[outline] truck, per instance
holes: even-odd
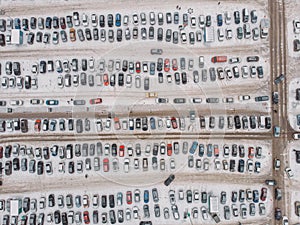
[[[218,213],[219,211],[219,198],[216,196],[210,196],[209,199],[209,210],[210,214]]]
[[[227,56],[214,56],[213,58],[212,56],[211,62],[216,63],[227,62]]]

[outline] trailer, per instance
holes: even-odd
[[[219,198],[216,196],[210,196],[209,199],[209,210],[211,214],[214,213],[218,213],[219,211]]]
[[[204,32],[204,41],[207,43],[211,43],[215,41],[214,32],[214,27],[212,26],[208,27],[205,27]]]

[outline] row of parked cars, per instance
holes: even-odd
[[[164,204],[159,201],[158,188],[152,188],[152,190],[142,190],[138,189],[126,191],[126,193],[119,192],[116,194],[104,194],[100,195],[97,193],[91,195],[87,194],[81,195],[71,195],[73,194],[61,195],[49,194],[38,199],[30,197],[26,197],[17,200],[22,202],[22,212],[20,216],[22,224],[34,225],[36,222],[40,225],[49,223],[60,224],[89,224],[108,223],[108,221],[112,224],[138,219],[149,219],[152,217],[158,218],[180,220],[180,213],[184,219],[190,218],[196,220],[201,220],[206,221],[214,219],[209,204],[210,196],[216,197],[221,200],[217,204],[223,207],[224,219],[229,220],[233,217],[240,217],[245,220],[248,214],[255,217],[257,210],[260,217],[266,214],[265,202],[267,195],[267,189],[263,187],[260,194],[258,189],[253,190],[249,189],[236,191],[231,191],[231,198],[227,197],[227,191],[222,191],[219,195],[215,196],[210,193],[203,191],[187,189],[188,190],[179,189],[178,191],[171,189],[168,193],[170,203]],[[0,199],[0,210],[9,212],[11,201],[17,199]],[[16,224],[17,218],[11,217],[7,214],[3,214],[3,224]],[[189,207],[185,208],[182,215],[179,210],[176,202],[182,202],[186,201]],[[52,209],[48,214],[39,211],[47,208]],[[148,202],[153,201],[153,206]],[[194,208],[191,204],[197,204]],[[123,205],[127,209],[121,208]],[[10,218],[11,223],[7,222]],[[99,208],[102,208],[100,212]]]
[[[171,117],[163,118],[149,117],[122,119],[109,117],[105,119],[98,118],[93,121],[87,118],[83,119],[62,119],[64,118],[56,119],[36,119],[33,125],[33,130],[37,132],[44,131],[75,131],[78,133],[89,132],[92,130],[91,125],[96,127],[96,131],[98,132],[115,130],[146,131],[166,128],[168,130],[174,129],[184,131],[189,126],[185,117]],[[199,116],[199,125],[200,129],[207,129],[211,130],[216,129],[226,129],[231,130],[235,129],[252,130],[259,128],[260,129],[271,129],[271,117],[267,116],[238,116],[240,115],[231,116],[231,115],[226,117],[222,116],[218,116],[218,122],[215,116]],[[6,120],[2,119],[0,122],[0,132],[6,132],[21,131],[23,133],[28,133],[28,119],[21,119]],[[190,123],[194,126],[196,125],[196,118],[193,114],[193,119],[190,119]],[[51,100],[50,105],[57,105],[59,101],[55,100]],[[95,124],[91,123],[95,121]]]
[[[25,31],[51,29],[63,29],[77,27],[91,27],[102,27],[100,28],[117,26],[115,27],[127,26],[132,23],[134,26],[143,25],[147,25],[147,17],[148,19],[149,25],[154,25],[163,26],[165,22],[168,25],[173,24],[177,25],[181,24],[185,26],[190,24],[191,28],[196,28],[198,26],[202,28],[211,26],[214,21],[211,15],[204,16],[203,14],[197,17],[194,15],[190,15],[187,13],[182,14],[178,12],[171,13],[171,12],[164,13],[160,12],[156,13],[152,11],[148,13],[142,12],[140,14],[136,13],[130,15],[126,14],[122,16],[120,13],[104,15],[98,15],[94,13],[89,16],[87,13],[82,13],[80,16],[79,12],[73,12],[73,15],[69,15],[65,17],[41,17],[21,18],[9,18],[0,20],[0,32],[6,32],[6,30],[10,31],[12,29],[21,29]],[[244,8],[241,13],[238,11],[234,11],[233,15],[234,19],[234,24],[246,23],[248,22],[257,23],[258,17],[256,10],[248,11],[250,9]],[[223,14],[221,13],[216,16],[218,26],[222,26],[224,17],[224,24],[230,25],[232,21],[232,17],[231,12],[227,11]],[[240,18],[242,13],[242,19]]]
[[[107,156],[103,160],[98,157],[88,158],[86,157],[82,160],[61,161],[57,163],[57,167],[50,161],[46,161],[23,158],[13,158],[13,160],[8,160],[4,162],[0,162],[1,168],[1,174],[8,176],[12,175],[13,172],[19,174],[19,172],[29,172],[29,174],[46,175],[50,175],[59,173],[62,174],[72,174],[76,173],[79,174],[91,172],[111,172],[118,173],[122,172],[127,173],[132,172],[137,173],[135,172],[159,171],[164,172],[169,171],[173,171],[177,168],[179,163],[172,157],[168,159],[155,156],[151,157],[137,158],[117,158],[115,157],[112,159]],[[242,159],[237,160],[235,159],[225,159],[221,160],[218,158],[213,159],[209,158],[200,158],[189,155],[187,158],[187,167],[191,169],[193,168],[199,171],[226,171],[234,173],[252,173],[259,174],[261,171],[261,162],[250,159],[246,160]]]
[[[132,131],[135,130],[146,131],[166,128],[167,130],[176,129],[183,131],[188,127],[188,123],[184,117],[178,117],[180,118],[172,117],[163,118],[147,117],[137,118],[121,119],[117,117],[113,118],[109,117],[105,119],[96,119],[93,121],[87,118],[83,119],[42,119],[44,120],[38,119],[34,121],[34,130],[38,132],[43,131],[75,131],[78,133],[87,132],[91,131],[91,126],[92,122],[95,122],[96,130],[98,132],[116,130],[128,130]],[[271,129],[271,117],[267,116],[242,116],[236,115],[234,116],[227,116],[227,118],[219,115],[218,122],[215,116],[199,116],[199,125],[200,129],[226,129],[230,130],[235,129],[253,130],[257,128],[262,129]],[[196,118],[192,118],[191,124],[196,125]]]
[[[229,81],[241,77],[245,79],[250,77],[253,78],[259,77],[257,78],[261,79],[264,77],[263,66],[242,66],[241,69],[237,66],[231,67],[233,68],[225,67],[226,68],[218,67],[217,68],[211,67],[208,72],[206,68],[199,71],[195,69],[192,73],[182,72],[181,73],[177,72],[173,73],[169,72],[157,72],[157,84],[165,84],[163,83],[171,84],[176,84],[176,85],[192,83],[198,84],[205,83],[210,79],[210,81],[216,81],[217,77],[221,81],[225,79]],[[59,75],[57,78],[57,84],[59,88],[68,87],[89,86],[89,87],[100,86],[109,86],[114,87],[116,86],[129,88],[133,87],[138,88],[144,88],[144,90],[149,90],[152,82],[151,82],[154,77],[152,77],[120,73],[116,74],[115,73],[111,74],[104,73],[104,74],[97,73],[95,74],[88,74],[84,72],[79,73],[81,74],[77,74],[71,75],[72,74]],[[155,76],[155,73],[151,74]]]
[[[76,157],[100,156],[125,157],[133,157],[148,156],[152,155],[153,156],[164,155],[169,156],[181,154],[188,154],[203,157],[207,154],[207,157],[224,157],[222,158],[236,157],[252,159],[261,159],[263,154],[263,148],[260,146],[252,147],[254,146],[249,146],[233,144],[231,146],[227,144],[220,146],[217,144],[203,144],[197,141],[190,143],[187,141],[164,141],[160,142],[156,142],[152,144],[148,143],[144,146],[139,143],[131,144],[133,143],[124,144],[108,143],[96,142],[98,143],[91,143],[59,145],[36,147],[17,144],[0,146],[0,159],[27,155],[30,158],[35,158],[39,160],[43,159],[48,160],[52,157],[58,156],[61,159],[72,159]]]
[[[114,29],[109,29],[106,36],[105,20],[105,16],[100,14],[99,18],[96,14],[91,14],[91,26],[89,26],[89,19],[87,14],[83,13],[81,24],[78,12],[74,12],[72,16],[62,17],[58,18],[57,16],[44,18],[31,17],[30,20],[26,18],[21,19],[17,18],[0,19],[0,31],[5,32],[12,29],[20,29],[29,32],[27,42],[30,45],[34,43],[36,27],[40,30],[46,30],[55,29],[59,31],[53,31],[52,44],[58,44],[60,35],[62,42],[68,42],[68,37],[66,28],[70,29],[70,41],[76,41],[76,32],[73,26],[77,27],[83,24],[82,28],[77,29],[77,35],[80,41],[95,39],[105,41],[106,37],[110,42],[114,42]],[[206,16],[202,15],[198,17],[194,16],[189,17],[187,13],[182,14],[182,24],[179,26],[180,32],[176,31],[172,33],[172,29],[167,29],[166,34],[166,41],[170,41],[173,36],[173,43],[178,43],[178,38],[180,34],[183,43],[186,43],[187,36],[184,30],[190,22],[191,29],[195,29],[199,25],[200,30],[196,31],[197,41],[202,41],[202,29],[209,27],[213,29],[212,25],[213,21],[210,15]],[[242,21],[244,25],[245,38],[251,38],[250,22],[255,25],[258,19],[256,10],[252,10],[250,14],[248,9],[243,9],[242,13],[243,17]],[[118,28],[122,25],[122,16],[118,12],[115,17],[115,23],[113,14],[108,14],[107,19],[107,24],[108,28],[114,28],[114,23],[117,28],[117,41],[122,41],[122,28]],[[224,41],[224,32],[222,28],[223,22],[223,14],[217,14],[218,37],[219,41]],[[174,22],[175,25],[179,24],[179,13],[175,12],[174,14],[166,13],[166,25],[170,26]],[[132,31],[132,35],[133,39],[137,39],[138,35],[139,15],[133,13],[132,20],[134,27]],[[36,34],[36,41],[39,42],[49,43],[51,34],[49,32],[43,33],[39,30]],[[123,20],[125,39],[129,40],[132,36],[128,26],[130,22],[129,16],[125,15]],[[149,29],[149,38],[154,38],[154,26],[156,23],[156,17],[154,12],[150,12],[149,15],[150,24],[152,29]],[[9,35],[0,34],[0,47],[10,43],[11,36]],[[231,14],[228,10],[224,15],[224,24],[231,25]],[[163,13],[157,13],[157,24],[160,26],[164,25],[164,17]],[[239,11],[234,11],[234,20],[235,24],[239,25],[241,20]],[[144,26],[147,24],[146,13],[140,13],[140,24]],[[254,40],[259,39],[259,30],[257,27],[252,30]],[[158,40],[163,40],[163,28],[159,27],[157,32]],[[189,36],[191,45],[195,43],[195,33],[190,31]],[[142,39],[147,39],[147,31],[145,27],[141,29],[141,35]],[[232,29],[226,29],[226,39],[232,39]],[[237,38],[243,37],[243,31],[242,27],[238,27],[237,32]],[[99,20],[100,31],[97,29]]]
[[[109,30],[94,28],[77,29],[71,28],[69,34],[65,30],[49,32],[44,33],[40,31],[36,32],[30,32],[27,37],[27,44],[32,46],[35,42],[38,43],[58,45],[60,43],[67,43],[68,41],[75,42],[78,38],[80,42],[91,41],[98,41],[111,43],[134,40],[151,40],[164,41],[168,43],[179,44],[177,43],[196,45],[205,41],[206,37],[202,29],[194,31],[176,30],[169,29],[165,30],[161,27],[156,30],[152,25],[148,28],[144,27],[139,30],[137,27],[129,28],[107,29]],[[260,37],[260,31],[258,27],[251,28],[249,23],[246,23],[242,26],[240,26],[235,29],[225,28],[227,29],[219,28],[215,31],[213,27],[211,28],[213,33],[216,32],[217,40],[220,42],[233,40],[252,39],[257,42]],[[5,45],[11,44],[9,36],[6,36],[6,41]]]
[[[17,200],[22,201],[22,212],[19,217],[22,224],[26,224],[33,225],[37,224],[41,225],[46,224],[61,224],[65,225],[70,224],[98,224],[100,223],[105,224],[109,222],[112,224],[121,223],[127,221],[139,219],[142,217],[149,218],[150,216],[150,204],[145,204],[150,201],[150,191],[145,189],[143,194],[139,189],[132,191],[127,191],[126,195],[119,191],[117,194],[103,195],[94,194],[90,200],[89,195],[77,195],[73,197],[72,194],[65,195],[58,195],[57,200],[54,194],[44,197],[44,196],[37,200],[36,198],[25,197]],[[157,188],[153,188],[152,191],[153,200],[155,203],[153,207],[154,211],[155,217],[160,217],[160,208]],[[3,224],[17,224],[18,217],[14,216],[10,216],[7,214],[3,216]],[[12,199],[0,200],[0,208],[1,206],[9,212],[10,202]],[[141,200],[144,196],[145,203],[143,207],[145,215],[142,216],[138,206],[135,205],[143,204]],[[54,210],[48,213],[40,212],[40,210],[45,210],[47,207]],[[89,210],[89,206],[93,206],[93,211]],[[133,199],[136,204],[132,207]],[[126,205],[126,209],[120,207]],[[164,211],[169,210],[167,206]],[[101,211],[96,208],[103,208]],[[63,211],[65,207],[68,211]],[[11,223],[9,223],[9,219],[11,219]]]
[[[59,60],[42,60],[31,65],[31,72],[35,75],[39,74],[39,73],[43,74],[49,72],[61,73],[82,72],[93,72],[98,71],[101,73],[118,71],[121,72],[133,74],[146,73],[150,73],[150,75],[154,75],[155,71],[162,72],[176,71],[183,70],[187,70],[192,71],[199,68],[202,69],[205,67],[205,56],[200,56],[196,59],[192,58],[180,57],[179,59],[175,58],[163,58],[159,57],[156,62],[154,61],[137,61],[131,60],[109,59],[97,59],[93,57],[87,58],[82,58],[80,59],[76,58]],[[241,64],[243,60],[241,57],[213,56],[210,61],[213,63],[218,63]],[[244,60],[248,63],[254,64],[260,60],[259,56],[249,56]],[[11,75],[12,73],[11,68],[10,70],[6,69],[6,75]],[[10,61],[5,62],[6,68],[13,62]]]
[[[294,47],[293,48],[295,52],[299,52],[300,50],[300,36],[299,38],[300,30],[300,21],[299,19],[295,19],[294,21],[293,19],[293,29],[294,33],[297,38],[295,40],[294,38],[293,45]]]
[[[15,77],[14,76],[12,77],[2,76],[1,81],[1,88],[4,89],[13,89],[17,88],[18,89],[29,89],[34,90],[38,89],[38,80],[37,76],[33,76],[27,75],[25,77],[21,76]]]

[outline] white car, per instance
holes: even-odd
[[[294,33],[296,33],[296,34],[300,33],[300,20],[294,20],[293,23],[294,29]]]
[[[204,15],[200,15],[199,18],[199,26],[200,28],[204,28],[205,26],[205,19]]]
[[[124,161],[124,172],[127,173],[129,172],[129,162],[130,162],[128,158],[127,157]]]
[[[137,26],[139,22],[138,19],[138,15],[137,14],[133,14],[133,23],[136,27]]]
[[[292,168],[287,167],[285,170],[286,173],[289,179],[290,178],[294,176],[294,175],[291,169]]]
[[[191,16],[191,28],[195,28],[196,26],[196,17],[195,16]]]
[[[250,100],[250,96],[248,95],[241,95],[237,98],[241,101]]]
[[[287,216],[283,216],[282,219],[282,225],[289,225],[288,218]]]
[[[294,141],[295,140],[299,140],[300,138],[300,133],[297,133],[293,134]]]
[[[23,101],[21,100],[12,100],[11,102],[10,100],[10,105],[15,106],[19,106],[23,105]]]
[[[183,44],[185,44],[187,42],[187,38],[186,33],[184,30],[180,30],[181,38]]]

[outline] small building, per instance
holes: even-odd
[[[20,199],[14,199],[10,200],[10,215],[13,216],[18,216],[22,211],[22,200]]]
[[[209,211],[211,214],[214,213],[218,213],[219,211],[219,198],[216,196],[210,196],[209,199]]]
[[[12,29],[11,34],[11,44],[19,45],[23,44],[23,32],[21,30],[17,29]]]
[[[207,43],[211,43],[215,41],[214,32],[214,27],[212,26],[208,27],[205,27],[204,32],[204,41]]]

